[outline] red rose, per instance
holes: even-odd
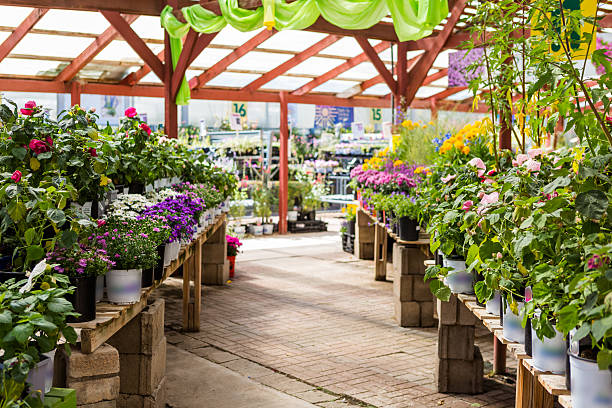
[[[92,157],[98,157],[97,152],[95,148],[89,148],[89,152]]]
[[[134,107],[130,107],[125,110],[125,115],[129,118],[133,118],[137,116],[137,112],[135,108]]]
[[[29,144],[29,148],[37,154],[45,153],[49,150],[46,144],[43,142],[37,139],[32,139]]]
[[[139,125],[140,129],[144,130],[149,135],[151,135],[152,132],[149,126],[145,123],[142,123]]]
[[[33,114],[34,114],[34,108],[36,107],[36,103],[33,101],[29,101],[25,103],[24,108],[20,109],[20,112],[24,115],[29,116]]]
[[[51,137],[47,136],[46,139],[45,139],[48,145],[51,146],[53,145],[53,139]]]
[[[606,115],[606,121],[609,126],[612,126],[612,116],[608,115],[607,117]]]
[[[22,173],[18,170],[17,170],[12,174],[11,178],[15,183],[19,183],[21,179],[22,175]]]

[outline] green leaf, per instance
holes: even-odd
[[[548,184],[544,187],[543,192],[546,194],[551,194],[559,188],[564,187],[569,185],[571,181],[570,178],[565,176],[566,177],[559,177],[554,180]]]
[[[48,159],[52,157],[52,152],[43,152],[45,153],[38,154],[37,157],[39,160],[43,160]]]
[[[499,242],[494,242],[490,240],[486,240],[480,245],[479,252],[480,259],[484,261],[488,259],[494,258],[498,252],[503,252],[503,248]]]
[[[77,241],[78,237],[75,231],[71,230],[67,230],[62,233],[60,240],[61,245],[66,248],[69,248],[73,246]]]
[[[560,310],[558,318],[557,329],[563,332],[563,333],[567,333],[578,325],[578,318],[579,306],[572,304],[567,305]]]
[[[12,155],[19,160],[24,160],[27,153],[27,151],[25,148],[21,147],[16,147],[11,150]]]
[[[17,223],[22,220],[26,213],[26,209],[25,205],[21,202],[11,201],[9,205],[8,206],[8,213],[13,222]]]
[[[435,279],[430,282],[430,289],[433,294],[439,299],[443,301],[448,301],[450,298],[451,293],[450,288],[448,288],[442,281]]]
[[[605,370],[609,368],[612,364],[612,350],[600,350],[597,356],[597,360],[598,366],[600,370]]]
[[[76,332],[73,327],[69,326],[67,326],[62,329],[62,333],[69,344],[76,344],[77,339],[78,337]]]
[[[483,281],[478,281],[474,286],[475,293],[479,301],[479,302],[483,303],[490,298],[493,291],[492,289],[488,288],[485,282]]]
[[[53,323],[43,318],[38,318],[40,319],[35,319],[30,322],[38,328],[43,330],[47,332],[51,332],[58,329],[58,327]]]
[[[591,330],[591,326],[588,322],[584,322],[580,327],[574,334],[572,337],[572,341],[578,341],[582,339],[588,335]]]
[[[19,343],[26,343],[34,331],[34,327],[28,323],[24,323],[26,324],[21,324],[14,327],[9,334],[12,334]]]
[[[51,300],[48,304],[48,308],[51,312],[63,314],[69,312],[73,310],[73,306],[70,302],[63,298],[56,298]]]
[[[12,322],[12,316],[10,312],[11,311],[5,310],[1,313],[0,314],[0,324],[11,324]]]
[[[471,265],[475,260],[477,260],[479,253],[479,248],[476,244],[472,244],[469,249],[467,255],[466,259],[466,263],[467,265]]]
[[[60,225],[64,223],[66,219],[65,214],[63,211],[56,208],[52,208],[52,209],[47,210],[46,214],[49,219],[53,222],[59,226]]]
[[[26,262],[33,261],[37,261],[43,258],[44,254],[44,251],[42,247],[38,245],[33,245],[35,246],[31,246],[27,247],[26,254]]]
[[[612,315],[611,315],[593,322],[591,331],[596,341],[598,341],[602,339],[608,330],[612,329]]]
[[[608,206],[608,200],[606,194],[600,190],[591,190],[579,194],[576,198],[576,209],[584,216],[589,219],[601,219],[603,216]]]
[[[29,228],[24,234],[24,237],[27,245],[31,245],[36,236],[36,232],[33,228]]]

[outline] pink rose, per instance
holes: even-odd
[[[20,112],[24,115],[29,116],[34,114],[34,108],[36,107],[36,103],[33,101],[29,101],[25,103],[24,108],[20,109]]]
[[[22,173],[18,170],[17,170],[12,174],[11,178],[15,183],[19,183],[21,179],[22,175]]]
[[[105,222],[107,221],[103,220],[99,219],[101,220],[97,220],[97,223],[98,227],[101,227],[105,225],[107,223]]]
[[[48,149],[47,145],[43,142],[37,139],[32,139],[29,144],[29,148],[37,154],[39,154],[44,153],[48,151]]]
[[[541,167],[541,163],[535,160],[531,159],[529,159],[525,164],[526,167],[529,172],[539,172]]]
[[[462,208],[463,210],[468,211],[472,208],[473,204],[474,204],[473,201],[469,200],[463,203]]]
[[[149,135],[151,135],[152,132],[149,126],[145,123],[141,123],[139,126],[139,128],[143,130]]]
[[[497,259],[502,259],[503,257],[504,256],[500,253],[502,252],[498,252],[496,255]]]
[[[495,181],[494,180],[490,178],[486,178],[483,182],[486,184],[493,184]]]
[[[51,146],[53,145],[53,139],[51,137],[47,136],[45,139],[48,145]]]
[[[497,173],[496,172],[495,170],[491,170],[486,174],[489,176],[493,176]]]
[[[449,175],[441,179],[444,183],[447,183],[453,180],[457,177],[456,173],[455,175]]]
[[[98,157],[97,152],[95,148],[89,148],[88,150],[91,156],[94,157]]]
[[[609,126],[612,126],[612,117],[611,115],[607,115],[609,116],[606,116],[606,121]]]
[[[492,192],[494,193],[482,195],[484,196],[483,197],[480,203],[484,205],[496,203],[499,201],[499,193],[497,192]]]
[[[137,117],[137,112],[135,108],[134,107],[130,107],[125,110],[125,116],[127,116],[129,118],[134,118],[136,115]]]
[[[542,149],[532,149],[528,151],[528,154],[531,159],[534,159],[542,154]]]
[[[529,156],[525,154],[521,154],[517,155],[517,160],[516,160],[519,166],[521,165],[528,160],[529,160]]]

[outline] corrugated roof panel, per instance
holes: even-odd
[[[111,25],[100,13],[94,12],[70,10],[50,9],[34,27],[38,29],[55,30],[66,30],[76,32],[94,34],[100,34]]]
[[[294,77],[284,76],[280,76],[261,87],[261,89],[268,89],[283,90],[292,91],[297,89],[302,86],[311,81],[311,79],[307,78]]]
[[[228,68],[233,69],[264,71],[270,71],[291,58],[292,58],[292,55],[286,54],[276,54],[251,51],[230,65]]]
[[[295,67],[288,71],[289,73],[302,74],[308,74],[319,75],[328,71],[343,63],[343,61],[338,59],[325,58],[317,57],[312,57],[301,63]]]

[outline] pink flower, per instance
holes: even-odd
[[[19,183],[21,179],[22,175],[22,173],[18,170],[17,170],[12,174],[11,178],[15,183]]]
[[[145,123],[141,123],[139,126],[139,128],[143,130],[149,135],[151,135],[152,132],[149,126]]]
[[[529,156],[525,154],[518,154],[517,157],[516,161],[518,164],[518,166],[522,165],[522,164],[528,160],[529,160]],[[514,165],[514,160],[513,163]]]
[[[449,175],[441,179],[444,183],[447,183],[453,180],[457,177],[456,173],[455,175]]]
[[[37,139],[32,139],[29,144],[29,148],[37,154],[45,153],[49,150],[47,145],[43,142]]]
[[[490,178],[486,178],[483,182],[486,184],[493,184],[494,182],[494,180]]]
[[[497,259],[500,259],[501,260],[503,256],[501,253],[502,252],[498,252],[496,255]]]
[[[485,194],[485,192],[484,191],[480,191],[478,194],[478,198],[481,199],[482,199]]]
[[[106,221],[101,219],[96,221],[98,222],[97,223],[98,227],[101,227],[106,224]]]
[[[534,159],[542,154],[542,149],[532,149],[528,151],[528,154],[531,159]]]
[[[474,204],[473,201],[469,200],[463,203],[462,208],[463,210],[468,211],[472,208],[473,204]]]
[[[529,159],[525,164],[526,167],[529,172],[539,172],[541,167],[541,163],[535,160],[531,159]]]
[[[134,118],[136,115],[137,117],[137,112],[135,108],[134,107],[130,107],[125,110],[125,116],[129,118]]]
[[[25,103],[24,108],[20,109],[20,112],[24,115],[29,116],[34,114],[34,108],[36,107],[36,103],[33,101],[29,101]]]
[[[468,163],[468,164],[477,168],[478,170],[478,177],[482,177],[484,175],[486,167],[485,163],[479,158],[472,158]]]
[[[89,148],[88,150],[91,156],[94,157],[98,157],[98,156],[97,152],[95,148]]]
[[[51,146],[53,145],[53,139],[51,137],[47,136],[45,139],[48,145]]]
[[[496,172],[495,170],[491,170],[486,174],[489,176],[493,176],[497,173]]]
[[[494,193],[482,195],[484,196],[483,197],[480,203],[484,205],[496,203],[499,201],[499,193],[497,192],[492,192]]]
[[[609,126],[612,126],[612,117],[611,115],[607,115],[609,116],[606,116],[606,121]]]

